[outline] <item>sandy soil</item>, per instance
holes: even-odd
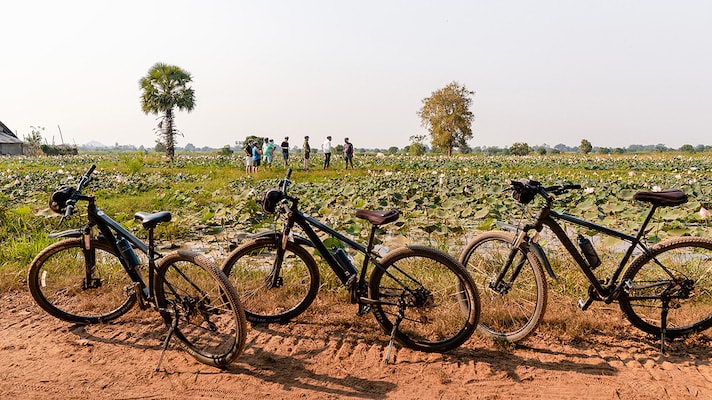
[[[24,291],[0,294],[0,398],[102,399],[224,398],[393,399],[531,399],[712,399],[711,333],[671,344],[668,354],[662,356],[655,341],[622,322],[609,332],[599,333],[584,340],[567,341],[551,334],[539,333],[515,348],[498,346],[487,338],[475,337],[463,347],[449,354],[427,354],[395,347],[396,361],[384,366],[387,339],[371,316],[357,317],[354,308],[331,297],[320,296],[309,312],[290,324],[251,327],[246,352],[225,371],[197,363],[174,342],[166,353],[160,372],[155,371],[166,330],[154,312],[136,310],[112,324],[82,327],[62,322],[44,313]]]

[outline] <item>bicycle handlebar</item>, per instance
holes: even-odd
[[[287,188],[290,182],[290,177],[292,173],[292,169],[288,167],[287,173],[286,171],[285,179],[281,182],[280,189],[286,196],[287,194]]]
[[[549,200],[551,200],[550,193],[557,195],[565,193],[569,190],[576,189],[581,189],[581,185],[577,184],[563,184],[548,186],[543,186],[540,182],[529,179],[522,179],[518,180],[510,180],[510,186],[509,190],[527,191],[533,193],[537,193]]]
[[[75,192],[66,202],[66,209],[62,221],[67,218],[71,217],[77,201],[82,194],[82,191],[86,186],[90,180],[91,174],[96,170],[96,165],[92,164],[86,172],[80,179]]]

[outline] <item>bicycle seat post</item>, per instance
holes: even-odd
[[[149,262],[152,262],[154,258],[155,251],[154,236],[154,228],[149,226],[148,231],[148,252]]]
[[[378,227],[378,225],[372,224],[367,247],[367,254],[370,254],[374,247],[374,243],[376,234]]]

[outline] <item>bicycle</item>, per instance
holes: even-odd
[[[460,260],[471,272],[480,292],[484,308],[478,329],[489,336],[512,342],[522,340],[534,331],[543,317],[547,302],[547,285],[543,269],[555,280],[556,276],[543,249],[537,242],[539,234],[545,226],[550,229],[579,267],[590,283],[587,299],[579,298],[578,307],[585,311],[594,301],[617,302],[629,322],[642,331],[660,337],[662,352],[667,341],[712,327],[712,240],[699,237],[681,237],[668,239],[651,246],[645,243],[646,230],[657,208],[679,206],[687,201],[687,194],[676,189],[659,192],[640,191],[633,195],[633,199],[650,204],[649,212],[634,236],[551,209],[555,197],[573,189],[580,189],[581,185],[567,184],[544,187],[538,181],[523,179],[509,182],[513,197],[525,206],[539,194],[546,200],[534,219],[519,227],[504,224],[509,231],[488,231],[477,236],[461,251]],[[611,276],[599,280],[593,270],[602,263],[589,239],[578,233],[577,240],[581,251],[577,250],[572,240],[560,224],[559,220],[609,236],[617,238],[630,243]],[[637,248],[637,256],[629,263]]]
[[[151,308],[159,312],[168,329],[156,370],[158,371],[171,337],[175,336],[183,348],[198,361],[216,367],[225,367],[243,352],[246,339],[246,319],[236,291],[222,271],[209,259],[192,251],[179,250],[163,255],[157,252],[154,237],[154,230],[158,224],[172,220],[171,213],[166,211],[155,213],[136,212],[135,217],[148,232],[148,243],[143,242],[98,208],[94,196],[82,193],[96,167],[92,165],[79,181],[77,187],[62,186],[50,196],[50,209],[63,215],[59,225],[72,216],[78,201],[87,201],[87,222],[84,227],[50,234],[50,238],[64,238],[40,251],[29,266],[28,284],[31,295],[40,307],[54,317],[70,322],[81,324],[107,323],[125,314],[137,303],[141,309]],[[141,251],[147,258],[147,281],[142,277],[142,263],[135,250]]]
[[[272,187],[263,194],[261,206],[265,214],[274,214],[275,222],[282,217],[285,221],[281,231],[276,229],[256,234],[229,254],[221,266],[240,295],[248,321],[255,323],[286,323],[305,311],[316,297],[320,284],[320,273],[317,263],[308,248],[315,249],[348,290],[350,302],[358,305],[357,315],[361,316],[372,311],[377,321],[390,337],[385,363],[389,360],[394,340],[407,347],[426,352],[444,352],[457,347],[467,340],[476,328],[479,314],[479,299],[472,280],[466,270],[451,256],[439,250],[423,246],[407,246],[391,250],[382,257],[374,251],[379,226],[398,220],[400,213],[395,210],[380,211],[358,210],[354,214],[372,224],[367,246],[358,243],[299,210],[299,198],[287,194],[292,169],[288,170],[278,189]],[[359,273],[342,247],[346,246],[363,255],[363,264]],[[314,229],[331,236],[341,242],[330,250]],[[295,234],[292,229],[299,226],[306,237]],[[369,265],[373,265],[369,281],[365,279]]]

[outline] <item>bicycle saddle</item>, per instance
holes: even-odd
[[[397,210],[382,210],[377,211],[365,210],[357,210],[355,214],[356,217],[368,220],[370,222],[375,225],[380,225],[388,223],[395,221],[399,218],[400,214]]]
[[[650,203],[656,206],[675,206],[687,203],[688,197],[682,190],[676,189],[671,189],[658,192],[643,191],[635,193],[632,197],[637,200]]]
[[[170,212],[166,211],[156,213],[136,212],[134,216],[136,220],[141,221],[143,227],[147,229],[151,229],[156,227],[160,222],[167,222],[171,220],[172,216]]]

